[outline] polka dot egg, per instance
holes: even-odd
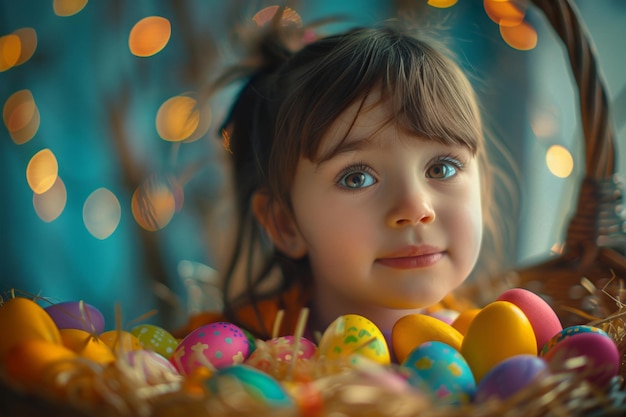
[[[199,327],[187,335],[179,344],[169,360],[182,375],[190,375],[197,369],[202,367],[214,370],[242,363],[249,355],[249,344],[245,333],[236,325],[226,322],[216,322]]]
[[[131,329],[131,333],[139,340],[144,348],[155,352],[166,358],[170,358],[178,345],[177,340],[168,332],[160,327],[149,324],[142,324]]]

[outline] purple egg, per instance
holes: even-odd
[[[489,371],[482,379],[478,385],[475,398],[475,403],[482,403],[490,399],[504,400],[512,396],[527,386],[540,374],[549,372],[546,361],[536,356],[524,354],[513,356],[501,362]]]
[[[45,308],[45,310],[53,320],[59,329],[77,329],[86,331],[93,334],[101,334],[104,330],[105,326],[103,314],[95,307],[87,303],[80,301],[69,301],[51,305]]]

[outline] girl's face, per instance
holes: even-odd
[[[294,218],[300,235],[305,244],[312,269],[317,299],[330,308],[365,314],[368,309],[418,309],[435,304],[464,281],[474,266],[478,256],[482,235],[482,217],[478,161],[466,147],[448,146],[400,130],[392,123],[384,123],[390,119],[389,109],[374,92],[368,96],[360,110],[360,101],[349,107],[333,124],[324,138],[320,155],[331,150],[345,137],[344,141],[331,158],[318,163],[302,157],[298,163],[291,194]]]

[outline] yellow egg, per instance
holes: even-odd
[[[100,339],[86,331],[78,329],[61,329],[60,332],[62,340],[64,346],[76,353],[80,356],[101,364],[107,364],[112,362],[116,359],[111,348]]]
[[[320,341],[318,349],[318,353],[328,359],[335,360],[342,358],[350,358],[355,361],[360,356],[367,358],[375,362],[386,365],[390,364],[390,356],[388,346],[382,333],[375,324],[368,319],[359,315],[353,314],[349,314],[338,317],[326,330]]]
[[[75,365],[70,361],[78,356],[75,353],[61,344],[39,339],[28,339],[15,344],[6,354],[3,359],[4,368],[7,375],[11,381],[18,383],[31,388],[37,388],[37,386],[50,380],[53,375],[58,372],[73,368]]]
[[[121,330],[111,330],[101,333],[99,336],[100,340],[105,344],[117,355],[135,350],[144,349],[138,338],[129,332]]]
[[[480,308],[472,308],[461,312],[457,318],[450,324],[462,334],[465,335],[469,326],[471,322],[480,311]]]
[[[487,372],[502,361],[510,357],[523,354],[537,355],[536,340],[532,325],[520,308],[510,302],[502,301],[497,301],[489,304],[480,311],[472,321],[464,338],[461,349],[461,353],[468,363],[478,383]]]
[[[59,331],[53,320],[44,309],[35,302],[29,299],[22,297],[17,297],[8,300],[0,306],[0,327],[2,334],[0,337],[0,359],[4,357],[6,353],[16,345],[27,340],[41,340],[61,345],[61,339]]]
[[[396,322],[392,330],[392,342],[393,350],[397,360],[401,363],[412,351],[423,343],[431,341],[437,341],[445,343],[459,352],[463,339],[463,335],[457,330],[448,324],[434,317],[422,314],[410,314],[403,317]]]

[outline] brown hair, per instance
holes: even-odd
[[[481,160],[483,196],[488,199],[491,194],[490,175],[483,175],[487,171],[482,124],[474,91],[460,68],[444,48],[396,25],[372,28],[359,28],[317,40],[292,54],[275,36],[265,35],[260,44],[260,50],[265,54],[264,63],[251,77],[239,94],[225,124],[229,139],[229,149],[232,153],[237,210],[238,230],[237,240],[225,276],[226,313],[230,314],[242,303],[254,303],[269,293],[286,289],[297,279],[305,286],[311,282],[307,259],[292,260],[271,249],[260,251],[262,259],[259,267],[253,268],[255,242],[263,243],[263,233],[252,215],[250,203],[255,190],[266,190],[271,197],[290,208],[289,193],[298,161],[302,156],[318,163],[331,156],[320,153],[320,144],[330,125],[344,110],[376,88],[380,88],[382,99],[393,105],[391,122],[417,135],[444,143],[465,146]],[[237,268],[245,264],[246,290],[234,300],[229,293]],[[259,290],[277,266],[280,270],[279,282],[266,291]],[[484,201],[483,207],[487,210],[491,206]]]

